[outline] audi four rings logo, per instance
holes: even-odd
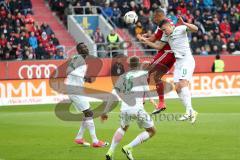
[[[51,72],[55,70],[56,72],[54,76],[55,79],[58,75],[58,73],[57,66],[53,64],[44,65],[46,64],[42,64],[40,65],[24,65],[19,68],[18,74],[20,79],[29,78],[27,79],[38,78],[50,78]]]

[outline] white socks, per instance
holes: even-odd
[[[78,133],[76,137],[76,139],[82,139],[85,131],[86,126],[85,125],[85,121],[82,121],[81,126]]]
[[[128,145],[128,146],[133,147],[134,147],[142,143],[148,139],[150,138],[150,136],[148,132],[146,131],[145,131],[141,133],[129,144]]]
[[[113,137],[112,142],[110,148],[110,150],[114,151],[119,142],[121,141],[125,133],[125,132],[122,128],[118,128],[115,133]]]
[[[95,127],[93,119],[88,119],[90,120],[86,120],[85,123],[86,126],[89,130],[92,140],[93,143],[98,143],[98,140],[96,134]]]
[[[178,93],[178,95],[186,109],[186,113],[190,115],[194,112],[193,107],[192,109],[191,95],[190,91],[188,87],[184,87],[182,88],[180,93]]]
[[[93,119],[88,120],[90,119],[86,120],[83,120],[80,128],[78,133],[76,137],[76,139],[80,139],[83,138],[84,132],[87,127],[89,130],[89,132],[91,136],[93,143],[98,143],[98,140],[96,134],[95,127]]]

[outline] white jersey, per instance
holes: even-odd
[[[173,51],[176,58],[183,58],[189,56],[193,55],[192,54],[190,47],[189,41],[187,33],[187,26],[183,25],[181,25],[176,27],[175,27],[172,34],[168,35],[168,36],[164,33],[161,39],[161,41],[168,43],[169,43],[170,46],[172,50]]]
[[[65,84],[69,85],[78,86],[83,86],[84,82],[84,77],[86,73],[87,69],[87,66],[82,56],[80,55],[74,55],[68,65],[67,72],[67,77],[65,83]]]
[[[150,90],[148,84],[147,79],[148,73],[147,71],[139,70],[132,70],[120,76],[118,80],[115,85],[115,90],[117,91],[118,95],[118,97],[120,97],[122,102],[121,105],[121,111],[134,110],[143,109],[144,107],[143,105],[144,101],[143,96]]]

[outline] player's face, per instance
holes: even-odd
[[[159,24],[161,20],[162,21],[164,19],[164,15],[161,13],[159,13],[155,12],[153,18],[154,23]]]
[[[85,56],[89,54],[89,51],[86,45],[85,44],[81,44],[79,48],[79,52],[81,55],[85,55]]]
[[[164,24],[161,28],[161,29],[166,35],[170,35],[173,31],[173,26],[171,24],[167,23],[168,24]]]

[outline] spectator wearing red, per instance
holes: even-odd
[[[7,16],[7,12],[4,6],[1,6],[0,13],[0,17],[5,18]]]
[[[231,35],[231,28],[229,23],[227,19],[227,17],[224,17],[222,22],[221,22],[219,26],[221,31],[223,32],[226,37],[230,37]]]
[[[238,29],[238,30],[235,34],[235,42],[240,42],[240,25]]]
[[[6,47],[7,41],[7,40],[4,34],[1,34],[0,43],[1,48],[2,47]]]
[[[187,10],[186,6],[184,2],[181,2],[179,6],[178,5],[177,10],[180,10],[182,15],[185,16],[187,14]]]
[[[48,36],[46,32],[42,32],[41,37],[38,38],[40,38],[39,41],[40,42],[44,45],[42,46],[47,46],[47,45],[49,41],[49,40]]]

